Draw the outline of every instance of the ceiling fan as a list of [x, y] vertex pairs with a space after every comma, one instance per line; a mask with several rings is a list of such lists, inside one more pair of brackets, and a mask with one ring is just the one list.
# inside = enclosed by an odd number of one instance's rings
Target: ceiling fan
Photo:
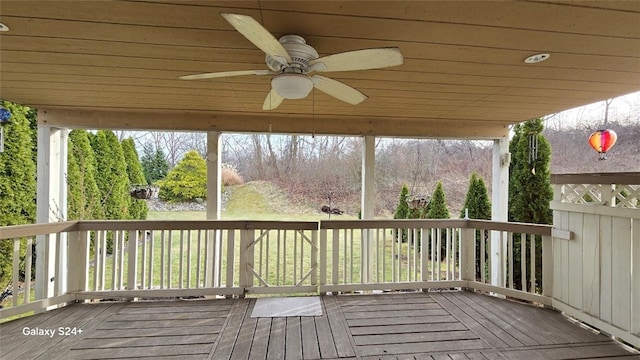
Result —
[[359, 104], [368, 97], [356, 89], [344, 83], [318, 74], [309, 75], [314, 72], [348, 71], [372, 69], [394, 66], [403, 64], [403, 55], [397, 47], [385, 48], [375, 48], [351, 51], [320, 57], [315, 49], [307, 44], [303, 37], [296, 35], [284, 35], [278, 40], [258, 22], [250, 16], [238, 14], [222, 13], [221, 15], [239, 32], [260, 49], [266, 53], [266, 65], [271, 70], [248, 70], [217, 72], [182, 76], [178, 78], [185, 80], [205, 79], [247, 75], [274, 75], [271, 79], [271, 90], [264, 101], [263, 110], [271, 110], [276, 108], [286, 99], [298, 99], [305, 98], [314, 87], [327, 94], [350, 104]]

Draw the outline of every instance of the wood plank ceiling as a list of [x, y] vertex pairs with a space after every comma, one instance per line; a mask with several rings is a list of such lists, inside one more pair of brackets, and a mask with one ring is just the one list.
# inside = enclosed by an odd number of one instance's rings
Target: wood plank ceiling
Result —
[[[1, 1], [0, 20], [10, 31], [0, 33], [0, 98], [41, 108], [41, 123], [68, 127], [283, 132], [430, 137], [491, 138], [504, 137], [510, 124], [640, 90], [640, 1], [528, 1], [506, 2], [472, 1], [254, 1], [250, 2], [172, 1]], [[266, 113], [260, 108], [270, 88], [269, 76], [248, 76], [192, 81], [178, 80], [180, 75], [219, 71], [265, 69], [264, 55], [218, 14], [224, 12], [251, 15], [277, 37], [286, 34], [301, 34], [322, 56], [357, 49], [398, 46], [406, 58], [403, 65], [387, 69], [325, 73], [362, 91], [370, 98], [355, 107], [316, 91], [302, 100], [287, 100], [277, 109]], [[535, 53], [550, 53], [549, 61], [527, 65], [522, 60]]]

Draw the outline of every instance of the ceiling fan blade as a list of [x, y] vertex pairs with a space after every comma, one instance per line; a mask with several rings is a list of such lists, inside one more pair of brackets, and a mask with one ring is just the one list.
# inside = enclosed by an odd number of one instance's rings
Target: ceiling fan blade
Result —
[[241, 70], [239, 71], [230, 71], [222, 72], [206, 73], [190, 75], [180, 76], [179, 79], [186, 80], [208, 79], [213, 78], [229, 77], [247, 75], [268, 75], [274, 73], [268, 70]]
[[267, 54], [273, 56], [280, 57], [286, 59], [287, 63], [291, 63], [292, 59], [286, 50], [282, 45], [272, 34], [253, 18], [246, 15], [226, 13], [220, 14], [239, 32], [255, 45]]
[[403, 56], [398, 47], [391, 48], [376, 48], [350, 51], [321, 57], [310, 62], [310, 66], [315, 70], [319, 72], [345, 71], [374, 69], [400, 65], [403, 64]]
[[273, 110], [275, 109], [283, 102], [284, 98], [279, 95], [274, 89], [271, 89], [271, 90], [268, 94], [263, 104], [263, 110]]
[[315, 87], [319, 90], [342, 101], [355, 105], [360, 103], [368, 98], [368, 97], [359, 91], [352, 87], [339, 81], [335, 80], [319, 75], [314, 75], [312, 78]]

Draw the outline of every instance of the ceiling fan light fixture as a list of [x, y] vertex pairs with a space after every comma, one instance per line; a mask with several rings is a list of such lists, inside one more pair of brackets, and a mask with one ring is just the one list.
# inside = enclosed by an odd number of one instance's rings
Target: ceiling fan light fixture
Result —
[[304, 98], [309, 94], [313, 87], [313, 81], [307, 76], [302, 74], [290, 73], [285, 73], [273, 77], [271, 81], [272, 88], [282, 97], [286, 99], [300, 99]]
[[535, 54], [528, 57], [524, 60], [524, 63], [528, 64], [532, 64], [541, 62], [547, 60], [550, 56], [550, 54], [546, 53], [542, 53], [538, 54]]
[[0, 23], [0, 31], [8, 31], [9, 29], [10, 28], [6, 25], [2, 23]]

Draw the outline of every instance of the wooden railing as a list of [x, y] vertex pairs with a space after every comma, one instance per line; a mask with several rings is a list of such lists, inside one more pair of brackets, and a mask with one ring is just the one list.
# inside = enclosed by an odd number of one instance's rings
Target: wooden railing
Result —
[[[461, 219], [457, 220], [397, 220], [297, 222], [257, 221], [86, 221], [39, 225], [0, 227], [0, 240], [14, 243], [12, 285], [16, 290], [11, 302], [0, 313], [3, 319], [29, 311], [41, 311], [51, 306], [76, 301], [106, 298], [120, 299], [203, 296], [207, 295], [240, 296], [251, 294], [314, 293], [443, 288], [473, 288], [546, 304], [551, 302], [545, 291], [548, 286], [545, 266], [551, 266], [549, 248], [551, 230], [549, 226]], [[33, 253], [30, 249], [36, 237], [42, 246], [56, 249], [37, 264], [55, 272], [43, 274], [43, 279], [53, 279], [31, 297]], [[492, 264], [490, 254], [497, 250], [506, 254], [500, 264]], [[491, 236], [500, 237], [500, 249], [491, 249]], [[493, 265], [499, 267], [499, 281], [491, 278]], [[27, 272], [23, 277], [14, 275]]]
[[581, 174], [551, 175], [554, 188], [554, 200], [551, 204], [554, 214], [554, 227], [572, 235], [569, 240], [553, 237], [553, 267], [552, 306], [603, 331], [640, 347], [640, 173], [614, 173], [610, 174]]

